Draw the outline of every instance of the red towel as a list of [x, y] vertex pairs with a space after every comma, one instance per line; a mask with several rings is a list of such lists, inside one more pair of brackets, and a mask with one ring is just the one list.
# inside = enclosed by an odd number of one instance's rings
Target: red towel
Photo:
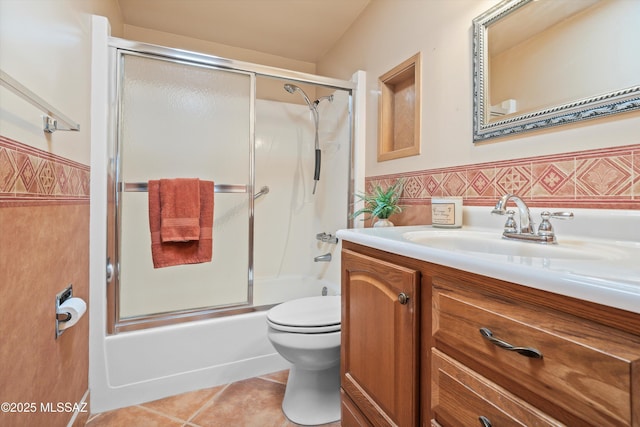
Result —
[[185, 242], [163, 242], [161, 236], [161, 220], [160, 211], [161, 207], [160, 194], [160, 180], [153, 180], [148, 182], [149, 216], [149, 220], [151, 235], [151, 245], [154, 268], [159, 268], [177, 265], [210, 262], [212, 258], [212, 244], [214, 196], [214, 183], [210, 181], [199, 181], [200, 202], [199, 239]]
[[179, 178], [175, 179], [160, 179], [160, 196], [161, 234], [162, 242], [185, 242], [199, 239], [200, 231], [199, 220], [200, 222], [200, 192], [199, 179], [192, 179]]

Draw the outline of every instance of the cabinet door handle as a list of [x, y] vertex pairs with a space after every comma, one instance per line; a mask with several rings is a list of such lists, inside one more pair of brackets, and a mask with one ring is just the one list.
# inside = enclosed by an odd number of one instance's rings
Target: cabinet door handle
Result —
[[483, 416], [480, 416], [479, 419], [480, 423], [482, 427], [492, 427], [492, 425], [490, 421], [487, 417]]
[[534, 358], [541, 359], [543, 356], [541, 352], [535, 348], [514, 346], [504, 341], [494, 337], [491, 330], [483, 327], [479, 330], [481, 335], [486, 339], [495, 345], [509, 351], [514, 351], [522, 355], [530, 358]]
[[399, 300], [400, 304], [405, 305], [409, 302], [409, 298], [410, 299], [408, 295], [404, 293], [400, 293], [398, 296], [398, 302]]

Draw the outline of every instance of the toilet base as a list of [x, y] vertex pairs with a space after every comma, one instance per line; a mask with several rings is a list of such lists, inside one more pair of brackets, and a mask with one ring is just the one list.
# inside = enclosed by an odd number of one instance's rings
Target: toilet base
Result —
[[289, 420], [295, 423], [303, 425], [315, 425], [331, 423], [340, 420], [341, 413], [340, 394], [340, 365], [338, 364], [330, 368], [323, 370], [307, 370], [292, 366], [290, 370], [282, 406], [282, 410]]

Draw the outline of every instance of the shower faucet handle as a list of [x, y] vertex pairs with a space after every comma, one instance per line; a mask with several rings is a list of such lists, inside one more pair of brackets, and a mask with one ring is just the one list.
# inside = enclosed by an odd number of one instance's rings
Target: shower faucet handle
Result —
[[316, 239], [323, 242], [337, 244], [338, 242], [338, 238], [331, 234], [325, 233], [327, 232], [324, 232], [316, 234]]

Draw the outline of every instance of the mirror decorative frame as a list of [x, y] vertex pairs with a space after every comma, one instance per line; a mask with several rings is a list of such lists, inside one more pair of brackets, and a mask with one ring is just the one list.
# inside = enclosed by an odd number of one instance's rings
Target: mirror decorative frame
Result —
[[560, 125], [575, 123], [584, 120], [602, 117], [634, 110], [640, 109], [640, 85], [633, 86], [602, 94], [597, 94], [567, 103], [550, 106], [540, 110], [499, 120], [488, 122], [486, 113], [489, 108], [488, 85], [488, 26], [535, 0], [504, 0], [473, 20], [473, 139], [474, 143], [485, 141], [492, 138], [508, 136], [524, 132], [538, 130]]

